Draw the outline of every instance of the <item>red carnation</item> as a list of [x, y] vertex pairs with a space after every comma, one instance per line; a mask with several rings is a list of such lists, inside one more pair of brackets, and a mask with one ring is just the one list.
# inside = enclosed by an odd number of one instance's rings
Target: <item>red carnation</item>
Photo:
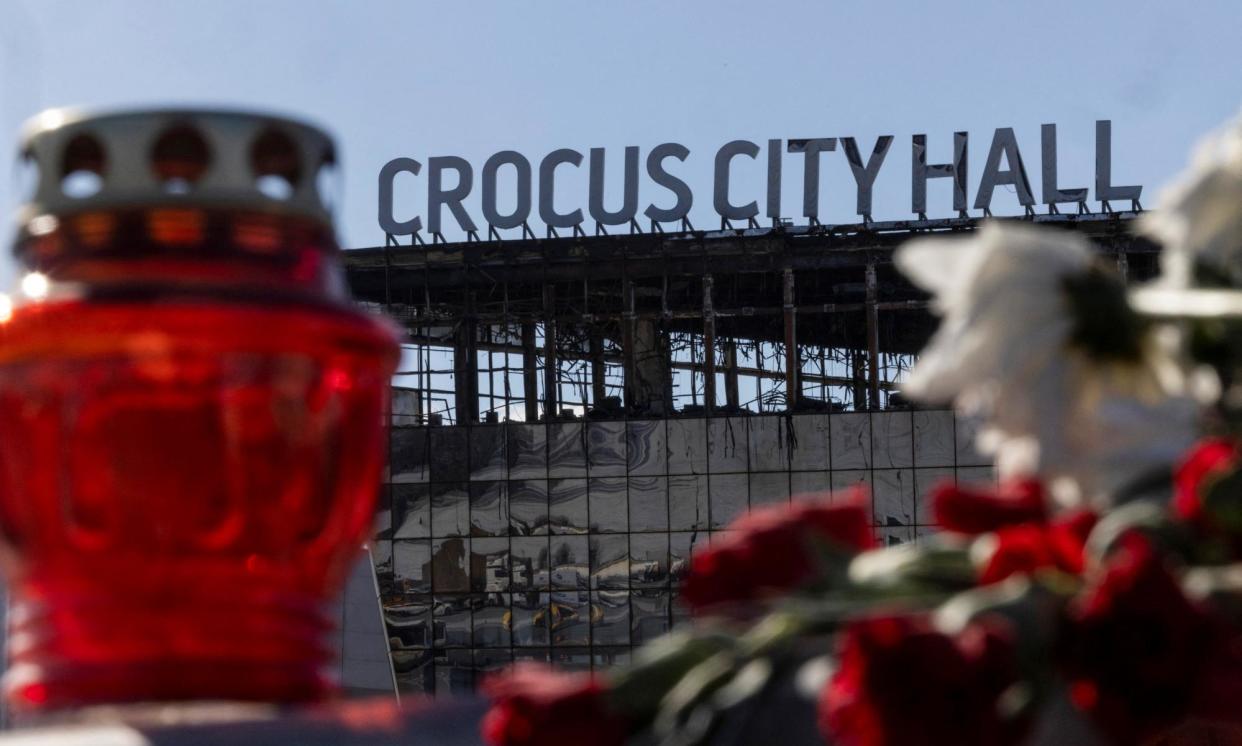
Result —
[[1237, 468], [1240, 453], [1237, 442], [1226, 438], [1212, 438], [1200, 442], [1189, 452], [1177, 469], [1175, 476], [1176, 488], [1173, 503], [1174, 511], [1184, 520], [1195, 522], [1203, 517], [1204, 493], [1213, 481]]
[[1213, 626], [1207, 614], [1188, 600], [1147, 539], [1136, 532], [1123, 536], [1102, 574], [1075, 603], [1066, 626], [1060, 658], [1069, 680], [1072, 700], [1120, 743], [1136, 743], [1179, 721], [1185, 713], [1211, 645]]
[[851, 492], [842, 504], [840, 495], [835, 506], [821, 500], [800, 498], [788, 505], [756, 509], [733, 523], [726, 538], [717, 539], [710, 548], [694, 556], [680, 596], [695, 610], [723, 603], [753, 600], [802, 586], [817, 577], [825, 553], [853, 554], [873, 547], [875, 543], [865, 492], [861, 488]]
[[839, 641], [839, 668], [821, 692], [818, 708], [820, 729], [829, 742], [845, 746], [926, 745], [962, 746], [1018, 743], [1029, 724], [1025, 717], [1005, 716], [1000, 697], [1019, 681], [1015, 651], [1006, 627], [987, 621], [975, 623], [953, 638], [935, 631], [926, 620], [907, 617], [864, 619], [845, 628]]
[[1005, 527], [1031, 522], [1045, 523], [1048, 515], [1046, 494], [1041, 482], [1033, 479], [1004, 482], [999, 488], [958, 485], [951, 482], [943, 483], [932, 489], [929, 497], [935, 522], [948, 531], [974, 535], [990, 532]]
[[1071, 513], [1045, 524], [1032, 523], [1002, 528], [996, 531], [996, 547], [979, 575], [980, 584], [994, 583], [1016, 574], [1028, 574], [1042, 568], [1052, 568], [1075, 575], [1082, 573], [1084, 564], [1084, 548], [1088, 537], [1098, 518], [1093, 512], [1084, 510]]
[[1214, 548], [1225, 554], [1242, 555], [1242, 486], [1234, 479], [1242, 462], [1242, 451], [1237, 440], [1226, 438], [1206, 439], [1193, 448], [1178, 467], [1175, 474], [1175, 491], [1172, 503], [1173, 513], [1199, 533], [1199, 538], [1209, 540], [1202, 544], [1205, 551]]
[[481, 723], [485, 741], [492, 746], [522, 746], [537, 744], [566, 744], [589, 743], [595, 746], [622, 746], [628, 730], [626, 720], [610, 708], [606, 698], [606, 689], [589, 675], [558, 673], [536, 664], [519, 664], [506, 672], [486, 680], [482, 690], [495, 701]]

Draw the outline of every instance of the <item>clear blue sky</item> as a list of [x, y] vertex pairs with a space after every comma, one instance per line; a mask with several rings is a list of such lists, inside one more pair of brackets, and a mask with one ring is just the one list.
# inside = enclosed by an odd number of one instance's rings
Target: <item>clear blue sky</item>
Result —
[[[1159, 187], [1181, 167], [1195, 138], [1235, 113], [1242, 102], [1242, 7], [1237, 0], [1196, 0], [1192, 3], [1053, 0], [1042, 2], [811, 1], [587, 2], [583, 0], [432, 2], [261, 0], [6, 0], [0, 8], [0, 170], [12, 173], [11, 147], [20, 122], [42, 108], [61, 105], [130, 106], [188, 103], [258, 107], [304, 115], [332, 129], [343, 150], [346, 201], [339, 218], [342, 243], [351, 248], [384, 242], [375, 218], [378, 169], [391, 158], [460, 154], [480, 169], [488, 155], [511, 147], [536, 160], [554, 148], [605, 146], [615, 177], [624, 146], [680, 141], [693, 152], [679, 172], [695, 189], [695, 225], [711, 226], [711, 161], [717, 147], [732, 139], [856, 136], [865, 149], [882, 133], [897, 136], [876, 187], [876, 219], [909, 218], [909, 141], [913, 133], [928, 133], [933, 161], [949, 160], [953, 130], [971, 131], [972, 198], [994, 127], [1015, 126], [1037, 192], [1040, 123], [1060, 124], [1062, 185], [1090, 186], [1093, 174], [1093, 121], [1105, 117], [1114, 121], [1114, 183], [1144, 185], [1144, 204], [1153, 204]], [[822, 221], [853, 221], [853, 183], [839, 151], [823, 161]], [[785, 214], [799, 215], [801, 160], [787, 155]], [[560, 205], [586, 208], [586, 164], [576, 183], [568, 176], [558, 190]], [[733, 182], [761, 202], [762, 166], [741, 164]], [[929, 212], [950, 215], [949, 184], [932, 182]], [[1001, 190], [993, 206], [998, 213], [1016, 212], [1015, 198]], [[398, 191], [398, 201], [421, 200], [424, 181]], [[12, 178], [0, 179], [0, 201], [12, 208]], [[640, 209], [655, 196], [644, 175]]]

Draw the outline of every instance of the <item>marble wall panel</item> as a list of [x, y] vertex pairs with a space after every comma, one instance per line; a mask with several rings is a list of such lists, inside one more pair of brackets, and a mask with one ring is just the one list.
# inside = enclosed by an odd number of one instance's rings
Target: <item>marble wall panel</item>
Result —
[[[587, 423], [589, 474], [594, 477], [615, 476], [625, 476], [627, 469], [626, 423], [622, 421], [601, 421]], [[656, 455], [647, 455], [648, 460], [656, 459]], [[650, 448], [657, 447], [653, 443]]]
[[549, 649], [537, 647], [515, 647], [513, 650], [513, 658], [515, 662], [538, 667], [545, 666], [551, 670], [551, 654]]
[[668, 450], [667, 469], [669, 474], [707, 474], [708, 467], [707, 420], [699, 418], [686, 418], [666, 420]]
[[629, 536], [624, 534], [592, 536], [590, 540], [590, 565], [591, 577], [590, 588], [595, 589], [625, 589], [629, 587]]
[[750, 506], [754, 509], [762, 505], [784, 504], [789, 502], [790, 494], [789, 472], [774, 472], [772, 473], [750, 473], [749, 478]]
[[470, 507], [468, 483], [464, 482], [454, 483], [432, 483], [430, 487], [431, 497], [431, 529], [433, 537], [466, 536], [470, 534]]
[[473, 612], [473, 639], [475, 647], [490, 648], [509, 648], [512, 643], [510, 631], [511, 624], [509, 620], [511, 597], [504, 593], [495, 593], [486, 595]]
[[428, 648], [432, 645], [432, 606], [429, 600], [413, 602], [403, 602], [385, 606], [383, 615], [386, 633], [391, 651]]
[[[628, 467], [625, 472], [629, 476], [665, 475], [668, 467], [668, 447], [666, 427], [666, 420], [638, 420], [627, 422], [626, 430]], [[598, 471], [592, 461], [592, 476], [597, 475]]]
[[445, 593], [464, 593], [470, 590], [469, 563], [470, 539], [452, 537], [431, 540], [432, 589], [436, 594]]
[[695, 551], [706, 546], [709, 533], [702, 531], [696, 532], [673, 532], [669, 534], [669, 569], [670, 581], [675, 585], [680, 584], [688, 572], [692, 555]]
[[[590, 644], [590, 625], [591, 610], [589, 600], [589, 592], [584, 590], [562, 591], [558, 592], [554, 590], [551, 595], [548, 620], [551, 645], [555, 648], [565, 646], [586, 646]], [[583, 661], [589, 669], [589, 655]]]
[[831, 417], [827, 414], [806, 414], [791, 416], [793, 434], [789, 464], [791, 469], [797, 471], [826, 471], [830, 469], [830, 445]]
[[429, 648], [424, 650], [392, 652], [392, 657], [395, 677], [397, 682], [398, 691], [405, 695], [434, 694], [434, 656]]
[[747, 417], [717, 417], [708, 420], [708, 466], [710, 473], [714, 474], [747, 472], [748, 468], [748, 454]]
[[712, 474], [709, 478], [710, 524], [712, 529], [724, 528], [745, 513], [749, 508], [749, 481], [747, 473], [740, 474]]
[[469, 464], [471, 480], [499, 480], [506, 479], [508, 475], [507, 460], [507, 438], [504, 425], [474, 425], [469, 428]]
[[540, 591], [548, 589], [550, 580], [550, 568], [549, 539], [545, 536], [528, 537], [524, 536], [510, 537], [511, 567], [510, 588], [515, 591]]
[[629, 530], [628, 480], [623, 477], [607, 477], [588, 479], [590, 531], [594, 533], [612, 533], [625, 532]]
[[592, 621], [592, 645], [630, 645], [630, 610], [629, 591], [620, 591], [592, 591], [591, 596], [593, 623]]
[[668, 631], [671, 625], [670, 612], [670, 594], [666, 591], [654, 590], [631, 591], [631, 640], [633, 644], [639, 645], [655, 639]]
[[587, 481], [584, 477], [573, 479], [550, 479], [548, 483], [549, 525], [551, 532], [555, 534], [585, 534], [588, 528], [588, 504]]
[[433, 609], [434, 646], [438, 648], [455, 647], [471, 647], [473, 638], [470, 599], [466, 596], [437, 596]]
[[469, 477], [468, 460], [468, 427], [433, 427], [428, 429], [429, 439], [430, 482], [466, 481]]
[[511, 424], [505, 426], [504, 431], [506, 435], [506, 457], [508, 461], [508, 478], [513, 479], [542, 479], [547, 477], [547, 430], [544, 424]]
[[393, 530], [392, 500], [391, 493], [391, 485], [383, 484], [378, 487], [371, 534], [372, 538], [385, 539], [391, 539]]
[[378, 539], [368, 542], [376, 572], [376, 579], [381, 595], [390, 595], [396, 593], [394, 574], [393, 551], [393, 542], [389, 540]]
[[991, 466], [991, 459], [978, 451], [976, 441], [979, 428], [979, 422], [969, 417], [957, 417], [955, 423], [956, 463], [958, 467]]
[[872, 468], [879, 469], [903, 468], [912, 467], [914, 462], [913, 439], [913, 424], [912, 413], [907, 410], [872, 412], [870, 416], [872, 435]]
[[430, 465], [428, 452], [429, 428], [394, 428], [390, 429], [389, 450], [390, 454], [389, 467], [390, 481], [394, 483], [426, 482], [429, 478]]
[[624, 666], [630, 664], [631, 658], [631, 647], [592, 646], [592, 666], [595, 671], [606, 671], [617, 666]]
[[818, 495], [832, 490], [832, 484], [830, 472], [826, 471], [808, 471], [806, 472], [794, 472], [790, 474], [790, 491], [792, 497]]
[[629, 479], [628, 489], [629, 515], [630, 532], [667, 531], [669, 524], [669, 505], [667, 477], [636, 477]]
[[789, 470], [790, 458], [790, 438], [792, 426], [791, 418], [781, 415], [774, 416], [761, 416], [746, 418], [748, 431], [749, 471], [754, 472], [785, 472]]
[[938, 410], [933, 411], [917, 410], [913, 414], [914, 438], [914, 458], [916, 467], [953, 467], [956, 461], [956, 440], [954, 430], [955, 426], [953, 412]]
[[508, 483], [503, 481], [480, 481], [469, 483], [470, 501], [470, 532], [472, 536], [507, 536], [509, 532], [510, 517], [508, 510]]
[[431, 499], [429, 486], [424, 484], [396, 484], [390, 486], [390, 496], [392, 500], [393, 520], [394, 524], [393, 539], [419, 538], [429, 538], [431, 534]]
[[997, 476], [993, 467], [989, 466], [967, 467], [959, 466], [956, 470], [957, 483], [962, 484], [967, 484], [980, 485], [995, 484], [997, 480]]
[[870, 470], [846, 470], [830, 472], [830, 477], [833, 493], [847, 493], [852, 489], [861, 487], [870, 495], [872, 491], [872, 479]]
[[551, 567], [551, 589], [587, 589], [589, 584], [589, 539], [584, 535], [551, 536], [550, 545]]
[[870, 467], [872, 463], [871, 447], [872, 443], [870, 420], [870, 414], [865, 412], [857, 413], [838, 413], [830, 415], [830, 453], [832, 470], [865, 469]]
[[508, 591], [511, 571], [510, 543], [508, 537], [488, 537], [484, 538], [472, 538], [470, 544], [470, 570], [471, 590], [475, 592], [486, 592], [491, 593]]
[[451, 649], [439, 653], [434, 657], [435, 671], [434, 677], [436, 697], [449, 697], [455, 695], [464, 695], [473, 691], [475, 684], [475, 673], [473, 669], [473, 652], [468, 649]]
[[548, 610], [551, 595], [546, 592], [529, 592], [512, 595], [512, 638], [514, 646], [545, 646], [549, 645]]
[[508, 483], [510, 531], [512, 535], [540, 535], [548, 533], [549, 523], [548, 480], [515, 480]]
[[586, 428], [582, 422], [569, 422], [547, 424], [548, 458], [548, 477], [587, 477], [587, 457]]
[[431, 593], [432, 589], [431, 564], [431, 546], [429, 540], [394, 540], [393, 545], [393, 562], [394, 582], [397, 592], [407, 594]]
[[877, 540], [881, 546], [894, 546], [911, 543], [914, 539], [915, 528], [911, 526], [891, 525], [893, 526], [879, 526], [876, 528], [877, 534]]
[[710, 525], [709, 478], [704, 475], [680, 475], [668, 477], [668, 504], [669, 528], [673, 530], [707, 530]]
[[554, 647], [551, 652], [551, 664], [556, 670], [585, 672], [590, 670], [592, 658], [590, 649], [586, 647]]
[[872, 472], [873, 476], [873, 507], [876, 524], [884, 526], [908, 526], [916, 524], [914, 469], [877, 469]]
[[663, 588], [668, 585], [669, 547], [668, 533], [653, 533], [651, 534], [631, 534], [630, 539], [630, 588]]
[[934, 521], [931, 511], [931, 501], [929, 497], [932, 489], [945, 482], [952, 483], [956, 481], [956, 471], [952, 468], [921, 468], [915, 470], [916, 520], [916, 525], [932, 525]]
[[[474, 654], [474, 666], [476, 673], [476, 681], [509, 668], [514, 662], [513, 651], [506, 647], [476, 647]], [[476, 629], [476, 641], [477, 639], [477, 627]]]

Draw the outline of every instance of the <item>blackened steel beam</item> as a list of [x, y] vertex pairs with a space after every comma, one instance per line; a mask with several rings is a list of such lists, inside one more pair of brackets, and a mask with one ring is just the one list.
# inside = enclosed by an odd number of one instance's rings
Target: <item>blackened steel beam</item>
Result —
[[467, 303], [467, 312], [463, 317], [457, 328], [454, 355], [454, 374], [457, 420], [459, 424], [472, 423], [479, 421], [478, 372], [477, 323], [470, 311], [474, 293], [469, 293]]
[[739, 384], [739, 374], [737, 358], [737, 347], [736, 342], [733, 338], [729, 338], [726, 344], [726, 350], [725, 363], [726, 367], [725, 376], [726, 404], [730, 411], [735, 411], [740, 407]]
[[798, 353], [796, 327], [796, 312], [794, 274], [792, 269], [786, 268], [783, 273], [783, 304], [785, 359], [785, 373], [786, 407], [789, 412], [796, 409], [799, 397], [798, 362], [799, 357]]
[[868, 408], [872, 410], [880, 410], [879, 393], [879, 348], [878, 317], [875, 262], [868, 262], [865, 272], [866, 284], [866, 315], [868, 383]]
[[523, 391], [525, 411], [525, 421], [530, 422], [536, 422], [539, 418], [538, 376], [537, 369], [537, 351], [535, 325], [532, 321], [521, 324], [521, 329], [523, 376]]
[[590, 330], [590, 354], [592, 377], [592, 404], [596, 407], [601, 407], [606, 396], [606, 367], [604, 341], [602, 330], [599, 325], [592, 323]]
[[555, 287], [546, 283], [543, 287], [544, 313], [544, 415], [547, 421], [551, 421], [558, 416], [558, 402], [559, 398], [558, 381], [558, 365], [556, 347], [557, 324], [555, 318]]
[[714, 413], [716, 402], [715, 326], [715, 315], [713, 305], [713, 278], [711, 274], [705, 274], [702, 281], [704, 357], [703, 364], [704, 386], [704, 399], [705, 411], [709, 417]]
[[624, 309], [621, 327], [622, 331], [622, 343], [625, 407], [632, 410], [639, 395], [635, 344], [637, 317], [635, 310], [635, 293], [633, 283], [626, 279], [623, 284], [623, 297]]

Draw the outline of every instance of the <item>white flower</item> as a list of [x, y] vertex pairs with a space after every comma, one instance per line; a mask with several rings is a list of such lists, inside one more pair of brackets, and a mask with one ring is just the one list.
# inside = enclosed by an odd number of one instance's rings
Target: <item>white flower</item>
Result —
[[1127, 330], [1100, 324], [1099, 318], [1128, 317], [1123, 293], [1087, 293], [1094, 317], [1080, 320], [1084, 299], [1074, 300], [1070, 287], [1100, 276], [1090, 243], [1077, 233], [990, 221], [968, 238], [922, 238], [907, 243], [896, 253], [896, 264], [913, 282], [933, 293], [933, 309], [943, 316], [941, 325], [913, 369], [904, 391], [917, 401], [952, 402], [961, 413], [982, 418], [978, 446], [994, 456], [1000, 476], [1037, 475], [1054, 484], [1066, 499], [1093, 499], [1105, 496], [1152, 470], [1172, 463], [1193, 442], [1196, 409], [1189, 398], [1180, 395], [1178, 377], [1171, 359], [1158, 353], [1152, 339], [1135, 340], [1133, 356], [1099, 354], [1082, 338], [1084, 324], [1107, 344], [1120, 343]]
[[1193, 269], [1197, 265], [1208, 266], [1231, 277], [1234, 285], [1242, 285], [1242, 115], [1227, 125], [1203, 139], [1197, 147], [1189, 168], [1161, 194], [1158, 209], [1143, 217], [1143, 230], [1163, 243], [1161, 285], [1183, 288], [1194, 285]]

